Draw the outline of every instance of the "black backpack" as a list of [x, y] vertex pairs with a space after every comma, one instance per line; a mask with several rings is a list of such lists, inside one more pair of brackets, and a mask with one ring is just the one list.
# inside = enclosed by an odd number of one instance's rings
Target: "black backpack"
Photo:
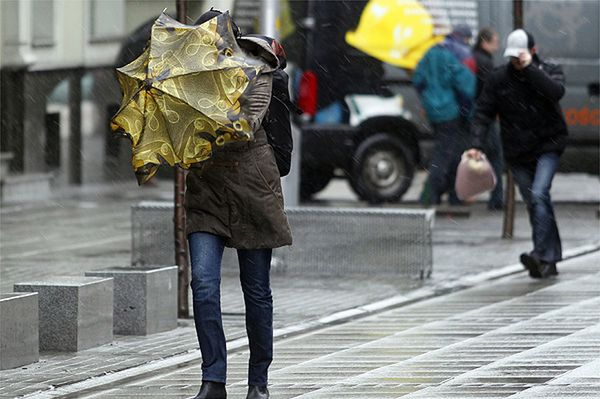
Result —
[[280, 43], [276, 40], [270, 37], [262, 35], [250, 34], [239, 38], [238, 43], [242, 44], [246, 50], [260, 53], [260, 49], [255, 47], [265, 48], [256, 42], [257, 39], [267, 45], [272, 53], [277, 57], [278, 67], [272, 74], [273, 78], [271, 100], [266, 114], [261, 125], [265, 129], [268, 141], [274, 152], [276, 163], [281, 177], [288, 175], [290, 170], [293, 146], [293, 142], [291, 128], [291, 112], [298, 112], [297, 107], [291, 102], [288, 85], [289, 78], [286, 72], [284, 72], [287, 62], [285, 51]]
[[293, 145], [291, 126], [291, 117], [290, 113], [296, 108], [290, 100], [288, 85], [289, 78], [286, 72], [281, 69], [277, 69], [273, 74], [272, 95], [268, 110], [263, 120], [262, 125], [265, 130], [267, 137], [269, 143], [273, 149], [277, 166], [281, 177], [288, 175], [290, 170]]

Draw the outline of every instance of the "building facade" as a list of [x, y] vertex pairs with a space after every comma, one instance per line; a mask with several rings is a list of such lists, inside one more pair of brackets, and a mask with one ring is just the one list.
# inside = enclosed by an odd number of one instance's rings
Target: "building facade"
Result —
[[[1, 0], [0, 5], [0, 64], [1, 152], [8, 171], [3, 173], [3, 191], [7, 188], [7, 181], [25, 180], [55, 187], [71, 184], [95, 183], [115, 179], [134, 179], [129, 165], [128, 142], [116, 143], [108, 133], [108, 121], [115, 107], [120, 101], [120, 92], [114, 71], [118, 55], [124, 41], [138, 26], [156, 17], [166, 8], [169, 14], [176, 15], [176, 0]], [[212, 6], [228, 10], [233, 1], [212, 1], [188, 0], [188, 11], [190, 24], [203, 10]]]

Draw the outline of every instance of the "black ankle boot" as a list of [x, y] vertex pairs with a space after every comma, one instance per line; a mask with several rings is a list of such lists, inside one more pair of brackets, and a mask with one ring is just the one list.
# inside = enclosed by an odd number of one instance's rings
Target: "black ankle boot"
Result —
[[522, 253], [520, 256], [520, 260], [521, 262], [529, 273], [530, 277], [535, 278], [540, 278], [542, 277], [539, 271], [539, 261], [530, 253]]
[[545, 278], [558, 275], [558, 272], [555, 263], [551, 263], [545, 262], [540, 260], [531, 253], [523, 253], [520, 257], [520, 261], [529, 272], [530, 277], [535, 278]]
[[246, 399], [270, 399], [269, 392], [266, 386], [262, 387], [256, 386], [249, 386], [248, 393]]
[[226, 399], [227, 397], [225, 386], [225, 384], [216, 382], [208, 381], [203, 381], [199, 392], [193, 399]]
[[540, 275], [544, 278], [558, 275], [558, 272], [555, 263], [549, 263], [541, 261], [539, 267]]

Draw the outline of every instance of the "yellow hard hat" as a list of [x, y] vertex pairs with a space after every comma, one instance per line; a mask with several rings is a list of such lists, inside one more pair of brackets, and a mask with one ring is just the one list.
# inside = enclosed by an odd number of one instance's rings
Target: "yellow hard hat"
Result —
[[440, 36], [435, 36], [432, 18], [425, 8], [416, 0], [371, 0], [366, 6], [362, 14], [356, 31], [346, 33], [346, 42], [356, 48], [384, 62], [403, 68], [414, 69], [419, 61], [430, 47], [444, 39]]

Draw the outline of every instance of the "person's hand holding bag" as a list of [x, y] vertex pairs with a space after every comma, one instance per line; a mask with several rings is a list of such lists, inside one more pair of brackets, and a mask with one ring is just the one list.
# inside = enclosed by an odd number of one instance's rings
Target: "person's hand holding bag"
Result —
[[496, 184], [496, 177], [492, 167], [484, 154], [480, 151], [475, 149], [471, 149], [462, 154], [461, 161], [457, 169], [455, 185], [456, 194], [460, 200], [465, 201], [483, 192], [492, 190]]

